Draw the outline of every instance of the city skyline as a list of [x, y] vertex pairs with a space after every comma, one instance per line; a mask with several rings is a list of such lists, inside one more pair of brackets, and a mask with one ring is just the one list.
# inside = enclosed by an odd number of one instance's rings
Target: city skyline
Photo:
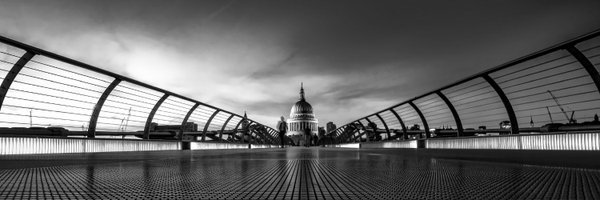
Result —
[[265, 1], [248, 2], [234, 1], [203, 2], [177, 1], [169, 4], [158, 1], [97, 2], [93, 1], [0, 1], [0, 25], [5, 28], [0, 34], [60, 54], [238, 113], [248, 112], [250, 117], [272, 127], [280, 116], [285, 116], [297, 98], [297, 85], [304, 82], [308, 100], [313, 104], [316, 116], [323, 121], [343, 125], [355, 119], [468, 76], [567, 39], [589, 32], [600, 26], [600, 15], [592, 9], [600, 6], [595, 1], [563, 2], [520, 2], [517, 6], [510, 3], [465, 1], [450, 4], [383, 1], [367, 5], [354, 1], [324, 3], [300, 2], [282, 4]]

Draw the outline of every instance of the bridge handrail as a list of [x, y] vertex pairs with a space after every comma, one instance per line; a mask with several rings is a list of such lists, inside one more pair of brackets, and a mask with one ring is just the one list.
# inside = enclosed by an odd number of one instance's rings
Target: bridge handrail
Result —
[[[415, 124], [418, 130], [422, 130], [424, 138], [430, 138], [432, 127], [444, 130], [450, 128], [455, 131], [457, 137], [476, 132], [479, 126], [484, 128], [497, 126], [493, 124], [501, 122], [499, 126], [506, 126], [511, 134], [517, 134], [529, 125], [533, 128], [536, 122], [538, 128], [551, 131], [560, 126], [576, 124], [569, 119], [562, 119], [563, 109], [559, 102], [575, 108], [567, 110], [577, 114], [577, 118], [590, 119], [588, 125], [594, 126], [599, 124], [598, 120], [591, 121], [600, 108], [592, 102], [600, 102], [600, 76], [597, 69], [600, 61], [600, 29], [502, 64], [458, 81], [391, 106], [348, 123], [328, 133], [336, 138], [336, 142], [341, 143], [362, 140], [371, 141], [370, 137], [363, 136], [365, 132], [372, 132], [363, 127], [373, 125], [387, 131], [382, 134], [384, 139], [391, 138], [391, 130], [402, 130], [401, 138], [406, 139], [409, 126]], [[559, 94], [555, 101], [551, 100], [552, 91]], [[551, 122], [565, 122], [563, 124]]]
[[[94, 66], [2, 36], [0, 36], [0, 48], [4, 44], [8, 50], [14, 48], [19, 52], [24, 51], [23, 55], [17, 55], [12, 52], [0, 50], [0, 58], [7, 57], [0, 60], [3, 65], [12, 65], [11, 69], [0, 69], [7, 74], [2, 79], [2, 87], [0, 87], [0, 108], [6, 118], [0, 119], [0, 123], [12, 125], [27, 125], [27, 122], [11, 121], [10, 117], [19, 118], [26, 117], [26, 114], [16, 112], [15, 110], [22, 111], [31, 110], [59, 115], [71, 115], [63, 118], [54, 116], [35, 116], [39, 119], [44, 118], [50, 121], [58, 121], [64, 123], [63, 127], [72, 130], [77, 128], [76, 123], [88, 123], [88, 138], [95, 138], [96, 124], [102, 123], [96, 121], [100, 116], [102, 112], [111, 112], [101, 109], [114, 108], [124, 109], [129, 105], [128, 123], [130, 117], [144, 118], [140, 115], [131, 115], [132, 111], [139, 113], [146, 108], [140, 104], [148, 105], [152, 101], [156, 101], [155, 97], [144, 97], [156, 95], [153, 93], [162, 93], [163, 99], [154, 104], [154, 108], [147, 117], [144, 129], [146, 139], [150, 138], [149, 129], [155, 112], [158, 117], [183, 119], [182, 112], [204, 116], [203, 112], [211, 112], [203, 127], [199, 128], [205, 132], [210, 125], [213, 118], [218, 117], [234, 117], [243, 120], [243, 116], [220, 108], [113, 72]], [[250, 133], [262, 143], [278, 143], [276, 130], [247, 118], [253, 123], [266, 127], [266, 132], [258, 132]], [[74, 104], [83, 104], [94, 107], [92, 115], [73, 111], [69, 109], [63, 110], [55, 108], [69, 106], [65, 101]], [[6, 97], [18, 100], [44, 105], [44, 108], [34, 108], [23, 104], [15, 105], [4, 104]], [[117, 92], [129, 95], [134, 97], [126, 97], [118, 96], [123, 106], [110, 105], [113, 107], [103, 105], [108, 98], [117, 98], [113, 89]], [[67, 67], [57, 67], [42, 61], [36, 60], [37, 55], [51, 59], [50, 62], [56, 61], [79, 68], [71, 70]], [[222, 121], [212, 123], [213, 126], [218, 126], [221, 131], [232, 126]], [[46, 93], [12, 87], [16, 85], [39, 88]], [[25, 81], [20, 81], [19, 78], [28, 78], [46, 83], [48, 85]], [[91, 120], [85, 121], [72, 117], [72, 115], [84, 116], [89, 116]], [[90, 110], [86, 106], [72, 106], [72, 109]], [[27, 93], [23, 96], [13, 96], [10, 91]], [[117, 126], [118, 124], [113, 123], [101, 122], [107, 126]], [[80, 97], [72, 98], [60, 94], [65, 93]], [[30, 95], [36, 95], [46, 97], [43, 99], [34, 98]], [[89, 72], [100, 74], [107, 78], [97, 77]], [[73, 74], [85, 78], [85, 80], [74, 78]], [[21, 69], [30, 70], [29, 74], [23, 73]], [[111, 82], [108, 78], [113, 78], [111, 86], [104, 85]], [[29, 125], [48, 126], [43, 124], [34, 124], [30, 122]], [[194, 109], [190, 109], [186, 106], [195, 104]], [[183, 126], [188, 119], [178, 122]], [[37, 65], [50, 68], [46, 70], [41, 69]], [[133, 84], [137, 88], [131, 88], [126, 84]], [[137, 105], [126, 104], [122, 102], [132, 102]], [[128, 93], [123, 90], [130, 90], [136, 93]], [[18, 61], [10, 61], [14, 57], [18, 58]], [[8, 113], [6, 106], [12, 106]], [[177, 137], [182, 138], [184, 134], [180, 133]], [[133, 121], [141, 123], [141, 119], [137, 119]], [[220, 116], [215, 115], [218, 113], [225, 113]], [[122, 119], [119, 128], [124, 124]], [[164, 100], [168, 105], [162, 105]], [[130, 126], [141, 128], [140, 124], [136, 126]], [[153, 91], [152, 95], [146, 91]], [[59, 99], [50, 101], [45, 99]], [[97, 97], [101, 92], [103, 96]], [[202, 108], [197, 109], [199, 104]], [[29, 118], [32, 119], [31, 112]], [[117, 89], [121, 86], [121, 90]]]

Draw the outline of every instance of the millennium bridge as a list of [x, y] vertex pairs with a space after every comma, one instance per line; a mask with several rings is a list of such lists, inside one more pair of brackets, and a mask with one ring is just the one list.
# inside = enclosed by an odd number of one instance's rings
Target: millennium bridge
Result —
[[600, 199], [600, 122], [597, 114], [600, 110], [600, 31], [595, 31], [511, 61], [352, 121], [322, 136], [315, 147], [292, 147], [286, 137], [282, 142], [277, 130], [253, 120], [244, 113], [235, 113], [93, 66], [4, 37], [0, 37], [0, 168], [0, 199], [269, 199]]

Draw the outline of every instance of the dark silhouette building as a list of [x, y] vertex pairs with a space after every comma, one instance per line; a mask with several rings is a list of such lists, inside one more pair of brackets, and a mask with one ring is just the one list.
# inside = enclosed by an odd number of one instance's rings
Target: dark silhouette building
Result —
[[333, 122], [328, 122], [326, 125], [326, 132], [329, 133], [335, 130], [337, 127]]

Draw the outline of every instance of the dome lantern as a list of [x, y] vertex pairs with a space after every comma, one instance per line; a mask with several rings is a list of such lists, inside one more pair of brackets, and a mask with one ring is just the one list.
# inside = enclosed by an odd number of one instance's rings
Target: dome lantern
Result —
[[301, 82], [300, 97], [300, 101], [305, 101], [304, 91], [303, 87], [303, 83]]

